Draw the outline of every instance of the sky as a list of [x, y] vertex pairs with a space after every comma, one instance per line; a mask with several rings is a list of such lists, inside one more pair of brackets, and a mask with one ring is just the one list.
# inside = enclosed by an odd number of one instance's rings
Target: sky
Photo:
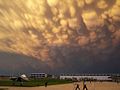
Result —
[[120, 0], [0, 0], [0, 74], [9, 73], [27, 73], [35, 72], [58, 73], [120, 73]]

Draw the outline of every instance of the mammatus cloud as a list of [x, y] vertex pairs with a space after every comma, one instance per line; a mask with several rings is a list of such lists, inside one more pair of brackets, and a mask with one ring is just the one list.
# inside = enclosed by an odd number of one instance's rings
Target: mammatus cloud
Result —
[[65, 66], [67, 62], [74, 63], [74, 60], [75, 59], [79, 61], [75, 61], [76, 62], [83, 63], [94, 62], [89, 58], [91, 57], [95, 57], [103, 52], [104, 56], [107, 56], [112, 52], [120, 45], [120, 1], [118, 0], [9, 0], [0, 0], [0, 51], [15, 53], [34, 57], [43, 62], [47, 63], [51, 68], [58, 67], [63, 67]]

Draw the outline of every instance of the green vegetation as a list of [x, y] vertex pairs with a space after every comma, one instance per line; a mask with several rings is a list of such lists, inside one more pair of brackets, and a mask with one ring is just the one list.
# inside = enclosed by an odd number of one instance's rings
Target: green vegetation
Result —
[[[46, 79], [35, 80], [31, 80], [23, 82], [23, 85], [21, 86], [25, 87], [29, 87], [40, 86], [44, 86], [45, 82], [48, 82], [48, 85], [52, 85], [61, 84], [73, 83], [72, 82], [71, 80], [66, 80], [54, 79], [50, 79], [46, 78]], [[16, 82], [15, 80], [14, 85], [13, 85], [13, 81], [9, 80], [0, 80], [0, 86], [16, 86], [20, 86], [20, 82]]]

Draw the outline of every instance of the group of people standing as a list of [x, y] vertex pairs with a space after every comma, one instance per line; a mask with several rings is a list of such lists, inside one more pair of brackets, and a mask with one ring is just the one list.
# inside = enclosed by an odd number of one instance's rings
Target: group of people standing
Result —
[[[83, 81], [83, 90], [88, 90], [87, 85], [86, 87], [86, 83], [87, 82]], [[80, 88], [79, 84], [76, 84], [75, 90], [80, 90]]]

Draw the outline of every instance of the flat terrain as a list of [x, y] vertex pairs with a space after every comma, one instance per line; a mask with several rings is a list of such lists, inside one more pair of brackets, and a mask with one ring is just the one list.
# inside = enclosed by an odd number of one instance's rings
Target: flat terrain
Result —
[[[8, 87], [6, 86], [7, 87], [2, 86], [4, 87], [1, 86], [0, 88], [2, 88], [0, 90], [75, 90], [75, 83], [70, 83], [72, 84], [68, 84], [56, 85], [51, 85], [47, 87], [42, 86], [36, 87]], [[120, 83], [108, 82], [90, 82], [92, 83], [88, 82], [87, 83], [88, 90], [120, 90]], [[80, 86], [80, 89], [82, 90], [83, 84], [82, 86], [82, 82], [77, 84], [81, 85]]]
[[[34, 80], [25, 81], [22, 83], [22, 87], [33, 87], [40, 86], [44, 86], [45, 82], [48, 82], [48, 85], [52, 85], [65, 84], [72, 83], [72, 81], [71, 80], [67, 80], [53, 79], [46, 78], [44, 79], [40, 79], [36, 80], [38, 79]], [[21, 86], [20, 82], [9, 80], [0, 80], [0, 86], [13, 86], [20, 87]]]

